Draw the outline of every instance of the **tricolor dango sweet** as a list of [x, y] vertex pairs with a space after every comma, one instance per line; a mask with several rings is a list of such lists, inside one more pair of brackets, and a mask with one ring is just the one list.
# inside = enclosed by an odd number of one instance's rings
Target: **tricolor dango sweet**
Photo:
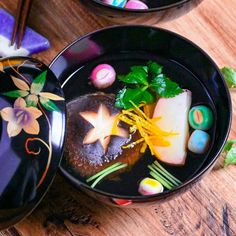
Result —
[[211, 128], [213, 124], [213, 114], [211, 110], [211, 109], [206, 106], [202, 105], [198, 105], [200, 106], [196, 106], [192, 107], [189, 113], [189, 123], [192, 128], [197, 129], [203, 130], [207, 130]]
[[208, 133], [204, 131], [200, 130], [195, 130], [191, 135], [188, 142], [188, 149], [192, 152], [198, 154], [202, 154], [206, 152], [209, 146], [210, 141], [210, 137]]
[[154, 179], [150, 178], [146, 177], [148, 178], [145, 178], [141, 181], [139, 185], [139, 189], [138, 190], [141, 195], [151, 195], [160, 193], [164, 191], [164, 188], [161, 183]]

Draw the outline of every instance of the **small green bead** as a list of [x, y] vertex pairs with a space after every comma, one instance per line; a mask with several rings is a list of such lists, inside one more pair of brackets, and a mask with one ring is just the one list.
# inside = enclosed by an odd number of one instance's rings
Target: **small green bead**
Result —
[[211, 109], [203, 105], [198, 105], [200, 106], [196, 106], [192, 107], [189, 113], [189, 123], [192, 128], [202, 130], [208, 130], [212, 127], [213, 123], [213, 113]]

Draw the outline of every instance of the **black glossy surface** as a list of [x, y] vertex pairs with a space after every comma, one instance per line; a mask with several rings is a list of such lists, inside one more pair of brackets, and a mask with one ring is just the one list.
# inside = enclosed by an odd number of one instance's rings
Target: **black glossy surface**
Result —
[[[20, 90], [32, 94], [27, 87], [32, 89], [32, 81], [42, 72], [47, 71], [46, 80], [41, 92], [48, 92], [62, 97], [64, 96], [58, 81], [52, 72], [43, 64], [34, 59], [18, 57], [1, 59], [0, 64], [3, 65], [4, 71], [0, 71], [0, 109], [2, 116], [0, 119], [0, 229], [6, 228], [20, 220], [34, 209], [46, 192], [54, 177], [61, 159], [64, 140], [65, 126], [65, 101], [53, 101], [59, 109], [58, 111], [47, 111], [39, 101], [31, 111], [37, 110], [41, 115], [35, 119], [38, 124], [39, 128], [38, 132], [30, 130], [29, 125], [33, 118], [22, 108], [18, 108], [14, 107], [15, 101], [19, 99], [18, 96], [12, 97], [3, 94], [10, 91]], [[2, 115], [6, 108], [14, 111], [15, 116], [10, 122]], [[12, 137], [9, 133], [9, 123], [24, 127], [18, 134], [12, 130]], [[18, 83], [13, 83], [13, 76], [17, 78], [23, 85]], [[20, 101], [25, 101], [28, 96], [23, 96]], [[38, 98], [43, 96], [39, 94]], [[15, 120], [18, 115], [19, 119]]]
[[[89, 71], [96, 63], [105, 62], [110, 63], [119, 68], [119, 72], [126, 71], [129, 65], [135, 63], [142, 63], [150, 59], [156, 60], [165, 65], [165, 72], [173, 79], [181, 83], [181, 85], [192, 90], [193, 94], [193, 105], [200, 103], [208, 104], [215, 113], [215, 125], [211, 132], [212, 140], [213, 138], [212, 147], [209, 151], [208, 155], [204, 155], [200, 162], [198, 160], [189, 164], [188, 168], [183, 173], [179, 172], [178, 177], [185, 181], [183, 185], [174, 190], [159, 195], [146, 197], [144, 196], [122, 196], [106, 193], [98, 190], [94, 190], [79, 180], [63, 161], [61, 167], [63, 173], [74, 185], [81, 188], [89, 194], [107, 203], [114, 204], [114, 198], [127, 199], [138, 206], [141, 203], [164, 200], [179, 192], [184, 191], [200, 178], [207, 171], [213, 166], [227, 138], [231, 123], [231, 103], [229, 93], [224, 81], [217, 67], [211, 59], [198, 47], [180, 36], [168, 31], [150, 27], [138, 26], [125, 26], [123, 27], [114, 27], [95, 32], [84, 37], [78, 40], [63, 51], [52, 63], [50, 67], [62, 83], [67, 102], [83, 94], [95, 92], [96, 90], [88, 84], [88, 77]], [[113, 92], [118, 89], [115, 86], [112, 91], [108, 90], [106, 92]], [[117, 64], [124, 63], [124, 69]]]
[[138, 23], [141, 24], [155, 24], [161, 21], [166, 21], [174, 19], [188, 12], [199, 4], [200, 4], [202, 0], [159, 0], [161, 1], [153, 0], [147, 0], [143, 1], [149, 6], [149, 9], [141, 10], [130, 9], [115, 7], [108, 4], [104, 3], [100, 0], [80, 0], [85, 6], [95, 14], [99, 15], [117, 23], [124, 24]]

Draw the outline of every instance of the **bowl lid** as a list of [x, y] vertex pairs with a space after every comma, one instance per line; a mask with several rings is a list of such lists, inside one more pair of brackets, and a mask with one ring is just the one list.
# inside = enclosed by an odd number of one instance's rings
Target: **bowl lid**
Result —
[[[61, 159], [65, 133], [66, 117], [65, 104], [63, 92], [59, 82], [55, 76], [48, 67], [41, 62], [35, 59], [23, 57], [13, 57], [0, 59], [0, 213], [0, 221], [1, 223], [4, 210], [16, 209], [20, 209], [19, 212], [14, 211], [13, 215], [8, 217], [16, 217], [23, 212], [32, 210], [43, 196], [51, 183], [55, 175]], [[31, 205], [31, 210], [27, 207]]]

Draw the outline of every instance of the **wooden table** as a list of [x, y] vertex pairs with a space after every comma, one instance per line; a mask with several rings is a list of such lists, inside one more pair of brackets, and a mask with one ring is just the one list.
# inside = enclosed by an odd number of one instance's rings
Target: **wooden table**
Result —
[[[142, 209], [123, 209], [107, 207], [77, 191], [60, 176], [58, 175], [49, 192], [39, 206], [30, 216], [10, 230], [0, 233], [0, 235], [25, 236], [61, 235], [88, 236], [104, 235], [119, 236], [158, 236], [177, 235], [190, 236], [194, 235], [209, 236], [231, 236], [236, 235], [236, 165], [224, 168], [222, 156], [213, 171], [199, 183], [189, 191], [173, 200], [164, 204]], [[158, 26], [164, 27], [188, 37], [206, 51], [220, 66], [229, 65], [236, 68], [236, 0], [205, 0], [195, 9], [186, 15], [174, 21], [162, 23]], [[30, 19], [30, 26], [49, 38], [52, 44], [52, 49], [35, 56], [48, 64], [62, 48], [78, 37], [84, 34], [111, 24], [100, 18], [83, 10], [77, 0], [35, 0]], [[0, 6], [14, 13], [16, 5], [14, 0], [1, 0]], [[232, 94], [234, 110], [233, 124], [231, 138], [236, 138], [236, 94]]]

